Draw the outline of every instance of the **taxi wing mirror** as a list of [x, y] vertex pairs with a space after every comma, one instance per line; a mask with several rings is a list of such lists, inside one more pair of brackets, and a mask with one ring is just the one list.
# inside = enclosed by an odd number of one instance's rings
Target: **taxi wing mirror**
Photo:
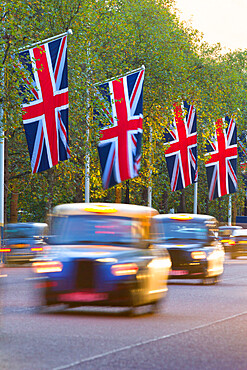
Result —
[[50, 236], [44, 236], [43, 241], [47, 244], [53, 244], [55, 239], [55, 236], [54, 236], [48, 235]]
[[212, 242], [216, 240], [217, 240], [217, 236], [213, 235], [209, 235], [208, 238], [210, 242]]

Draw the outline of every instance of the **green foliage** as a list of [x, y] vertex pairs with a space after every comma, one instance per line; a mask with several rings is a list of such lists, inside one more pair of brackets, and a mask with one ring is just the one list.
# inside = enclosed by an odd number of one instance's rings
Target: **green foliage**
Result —
[[[189, 186], [182, 192], [171, 192], [164, 154], [163, 131], [173, 120], [172, 111], [173, 103], [183, 101], [194, 102], [197, 110], [198, 122], [199, 180], [198, 189], [198, 205], [200, 213], [209, 213], [225, 220], [227, 213], [228, 196], [209, 202], [204, 162], [205, 144], [207, 138], [211, 136], [214, 130], [214, 122], [227, 114], [236, 118], [239, 134], [244, 130], [247, 116], [246, 99], [246, 70], [247, 56], [246, 51], [236, 51], [222, 56], [220, 45], [210, 46], [203, 42], [200, 34], [189, 26], [181, 23], [174, 13], [174, 0], [146, 0], [139, 2], [132, 0], [89, 1], [75, 0], [56, 0], [18, 1], [8, 0], [0, 8], [1, 19], [0, 36], [0, 70], [4, 72], [4, 78], [1, 82], [0, 98], [3, 102], [5, 112], [4, 119], [5, 138], [8, 151], [8, 208], [12, 191], [19, 191], [19, 207], [27, 217], [42, 221], [46, 219], [46, 215], [54, 205], [66, 202], [83, 202], [85, 198], [84, 192], [86, 152], [90, 153], [90, 200], [115, 202], [115, 188], [104, 190], [102, 186], [97, 148], [99, 137], [99, 129], [98, 122], [92, 119], [93, 107], [99, 106], [94, 85], [145, 65], [143, 138], [142, 163], [139, 176], [129, 181], [130, 203], [147, 204], [147, 188], [151, 185], [153, 206], [161, 212], [168, 212], [172, 208], [178, 210], [181, 203], [181, 197], [185, 197], [186, 212], [193, 212], [193, 186]], [[70, 108], [69, 118], [71, 158], [45, 173], [31, 174], [30, 163], [21, 116], [21, 98], [18, 93], [23, 76], [23, 71], [18, 68], [17, 50], [33, 43], [67, 31], [70, 27], [74, 34], [68, 37], [69, 102]], [[233, 196], [240, 213], [243, 206], [244, 185], [239, 175], [239, 191]], [[127, 183], [121, 185], [123, 202], [124, 201]], [[90, 141], [87, 141], [88, 121], [90, 125]], [[26, 78], [29, 78], [28, 72], [24, 72]]]

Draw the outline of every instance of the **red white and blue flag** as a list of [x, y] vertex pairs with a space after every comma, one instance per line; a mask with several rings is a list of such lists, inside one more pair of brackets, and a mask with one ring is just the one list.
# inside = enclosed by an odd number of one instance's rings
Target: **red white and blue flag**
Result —
[[141, 159], [141, 149], [143, 128], [143, 88], [145, 67], [142, 67], [141, 69], [125, 76], [102, 84], [97, 87], [102, 104], [102, 111], [106, 118], [107, 124], [105, 125], [101, 123], [102, 127], [100, 132], [101, 136], [98, 148], [102, 174], [102, 182], [105, 189], [109, 188], [128, 179], [138, 177]]
[[235, 121], [226, 116], [225, 119], [218, 119], [216, 122], [216, 130], [214, 138], [212, 140], [208, 141], [205, 165], [206, 165], [206, 169], [209, 192], [209, 201], [237, 191], [237, 158], [238, 154], [237, 145], [237, 130]]
[[182, 105], [178, 104], [174, 104], [174, 122], [169, 129], [165, 130], [165, 141], [171, 145], [165, 150], [165, 155], [169, 176], [170, 178], [171, 190], [174, 191], [182, 189], [193, 183], [197, 182], [198, 171], [197, 168], [197, 121], [196, 110], [194, 106], [188, 104], [184, 101]]
[[247, 167], [247, 134], [245, 133], [244, 133], [239, 137], [238, 138], [238, 154], [240, 161], [240, 166], [242, 171], [246, 171]]
[[70, 156], [68, 141], [68, 87], [67, 64], [67, 35], [60, 38], [22, 52], [18, 55], [23, 68], [27, 69], [32, 77], [31, 81], [23, 78], [24, 84], [21, 89], [21, 94], [23, 98], [22, 111], [23, 109], [23, 121], [31, 162], [32, 172], [34, 173], [46, 170], [58, 164], [59, 161], [67, 160]]

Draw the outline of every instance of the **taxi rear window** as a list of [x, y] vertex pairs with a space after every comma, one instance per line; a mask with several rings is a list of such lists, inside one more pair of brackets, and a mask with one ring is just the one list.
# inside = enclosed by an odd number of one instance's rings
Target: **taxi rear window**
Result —
[[110, 216], [102, 217], [102, 215], [71, 215], [73, 216], [55, 217], [52, 219], [51, 234], [54, 238], [53, 240], [55, 244], [69, 244], [100, 243], [139, 243], [143, 238], [144, 229], [140, 221], [136, 219], [125, 217], [112, 217]]
[[14, 226], [10, 225], [6, 227], [4, 234], [5, 234], [5, 238], [10, 239], [29, 238], [33, 237], [35, 234], [35, 228], [30, 226], [31, 227], [19, 226]]

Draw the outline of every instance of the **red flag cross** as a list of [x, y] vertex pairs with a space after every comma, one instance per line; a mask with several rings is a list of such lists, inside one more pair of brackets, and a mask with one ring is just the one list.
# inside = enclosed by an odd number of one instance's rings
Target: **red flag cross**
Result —
[[[37, 121], [41, 115], [45, 117], [45, 128], [43, 125], [42, 136], [47, 135], [51, 154], [52, 166], [58, 164], [58, 139], [56, 123], [56, 114], [55, 110], [60, 107], [68, 104], [68, 91], [60, 91], [56, 92], [56, 88], [55, 83], [59, 69], [62, 54], [61, 52], [53, 75], [52, 67], [48, 61], [44, 45], [34, 48], [33, 51], [39, 82], [39, 88], [42, 98], [31, 103], [23, 109], [23, 120], [34, 120], [37, 116]], [[41, 153], [42, 147], [42, 140], [40, 140], [38, 152]], [[65, 36], [62, 41], [61, 51], [63, 49], [66, 41]], [[36, 166], [39, 165], [37, 161]], [[54, 76], [55, 80], [51, 77]]]
[[[115, 108], [115, 113], [113, 110], [114, 122], [114, 126], [100, 131], [101, 135], [102, 133], [101, 141], [117, 138], [118, 142], [117, 149], [118, 147], [118, 156], [119, 170], [121, 181], [131, 178], [129, 163], [128, 131], [133, 130], [137, 130], [142, 127], [142, 118], [132, 119], [129, 117], [124, 87], [123, 78], [119, 80], [112, 81], [113, 95], [113, 104]], [[143, 74], [143, 70], [139, 77], [136, 86], [136, 90], [133, 92], [130, 103], [130, 109], [136, 95], [137, 90]]]
[[[183, 116], [181, 105], [174, 104], [174, 108], [175, 118], [177, 137], [173, 135], [175, 140], [171, 142], [169, 148], [165, 149], [165, 154], [171, 154], [176, 152], [180, 152], [181, 161], [183, 170], [182, 170], [184, 178], [184, 183], [185, 181], [184, 188], [191, 184], [190, 176], [189, 161], [189, 147], [197, 144], [197, 134], [195, 133], [188, 136], [188, 128], [184, 121]], [[176, 176], [178, 175], [179, 167], [177, 165], [177, 172]], [[187, 120], [190, 122], [190, 119]], [[192, 109], [191, 112], [192, 115]]]
[[[226, 144], [230, 134], [231, 134], [231, 129], [228, 130], [227, 135], [224, 134], [223, 127], [223, 119], [218, 119], [216, 123], [216, 134], [218, 146], [218, 151], [214, 143], [211, 144], [215, 150], [213, 153], [207, 153], [211, 157], [205, 161], [206, 164], [211, 164], [219, 162], [218, 166], [219, 170], [220, 183], [221, 189], [221, 194], [228, 194], [227, 187], [226, 178], [227, 170], [226, 163], [228, 157], [237, 156], [237, 146], [232, 147], [228, 147]], [[216, 182], [217, 177], [215, 177]]]

